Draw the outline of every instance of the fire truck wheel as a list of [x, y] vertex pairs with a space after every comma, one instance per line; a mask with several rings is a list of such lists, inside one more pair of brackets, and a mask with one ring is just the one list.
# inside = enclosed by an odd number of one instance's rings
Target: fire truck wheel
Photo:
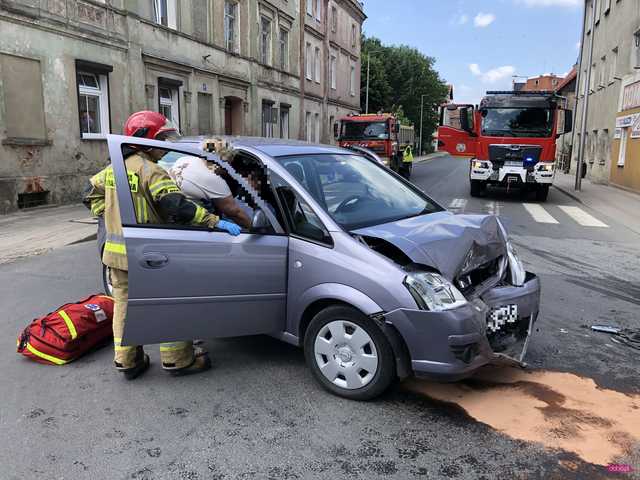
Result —
[[547, 200], [549, 191], [549, 185], [538, 185], [535, 193], [537, 201], [544, 202]]
[[470, 180], [470, 195], [473, 197], [477, 197], [481, 196], [484, 192], [486, 188], [486, 187], [485, 183], [479, 180]]

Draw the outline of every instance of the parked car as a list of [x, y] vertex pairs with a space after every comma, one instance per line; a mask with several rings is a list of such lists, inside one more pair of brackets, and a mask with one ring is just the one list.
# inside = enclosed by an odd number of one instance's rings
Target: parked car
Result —
[[[269, 139], [232, 138], [235, 159], [232, 165], [201, 149], [202, 138], [184, 138], [175, 144], [128, 137], [108, 136], [128, 254], [130, 274], [128, 316], [123, 340], [124, 344], [148, 344], [189, 339], [266, 334], [303, 348], [308, 365], [318, 382], [334, 394], [353, 399], [370, 399], [384, 392], [395, 378], [413, 375], [446, 381], [464, 379], [482, 366], [497, 360], [522, 362], [539, 309], [540, 285], [537, 276], [525, 271], [498, 217], [487, 215], [453, 215], [408, 181], [363, 154], [335, 147]], [[236, 238], [225, 233], [192, 226], [137, 224], [122, 155], [123, 144], [166, 149], [165, 164], [182, 155], [196, 155], [214, 161], [228, 172], [232, 189], [254, 208], [253, 227]], [[262, 176], [257, 190], [244, 179], [251, 169]]]

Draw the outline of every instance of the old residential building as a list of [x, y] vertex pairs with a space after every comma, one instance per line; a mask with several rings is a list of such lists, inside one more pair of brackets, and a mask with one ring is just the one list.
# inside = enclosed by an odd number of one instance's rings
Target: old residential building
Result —
[[331, 142], [333, 119], [359, 110], [360, 34], [365, 17], [361, 3], [353, 0], [0, 0], [0, 213], [39, 203], [77, 202], [89, 176], [106, 164], [108, 156], [104, 134], [122, 132], [122, 125], [130, 113], [143, 109], [158, 110], [174, 121], [184, 134], [241, 134]]
[[[613, 184], [640, 191], [640, 124], [635, 114], [640, 113], [640, 99], [633, 100], [634, 83], [640, 80], [637, 70], [640, 66], [640, 2], [633, 0], [587, 0], [582, 53], [580, 64], [578, 98], [576, 116], [572, 168], [574, 173], [577, 160], [584, 97], [585, 81], [589, 81], [589, 110], [586, 123], [586, 143], [584, 158], [587, 168], [587, 175], [592, 181]], [[591, 74], [587, 80], [588, 49], [592, 34], [594, 43]], [[622, 144], [624, 154], [619, 153]], [[592, 18], [595, 24], [592, 31]]]

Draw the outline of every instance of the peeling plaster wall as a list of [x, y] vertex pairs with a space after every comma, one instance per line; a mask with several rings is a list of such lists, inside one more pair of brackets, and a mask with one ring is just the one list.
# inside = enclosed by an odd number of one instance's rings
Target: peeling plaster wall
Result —
[[[40, 60], [46, 141], [32, 144], [7, 144], [7, 119], [4, 113], [2, 74], [0, 69], [0, 214], [16, 210], [18, 194], [39, 189], [50, 191], [48, 203], [59, 204], [79, 201], [88, 179], [108, 163], [106, 141], [81, 139], [76, 78], [76, 60], [83, 60], [113, 67], [108, 76], [110, 133], [121, 134], [124, 120], [134, 111], [158, 108], [158, 77], [180, 80], [179, 95], [181, 127], [184, 134], [199, 134], [198, 93], [211, 95], [211, 134], [224, 133], [225, 97], [229, 97], [240, 106], [234, 113], [234, 122], [242, 120], [242, 134], [261, 135], [262, 100], [273, 101], [275, 107], [290, 105], [289, 134], [293, 140], [304, 133], [304, 125], [299, 124], [301, 106], [321, 115], [321, 141], [330, 142], [332, 136], [329, 115], [336, 117], [358, 110], [359, 82], [355, 97], [330, 96], [327, 84], [328, 40], [324, 23], [308, 18], [305, 36], [310, 34], [313, 43], [323, 47], [321, 85], [312, 85], [301, 103], [299, 67], [305, 53], [300, 51], [300, 0], [240, 0], [240, 52], [232, 55], [224, 49], [224, 0], [178, 2], [178, 32], [154, 23], [152, 0], [108, 0], [104, 3], [87, 0], [0, 0], [0, 53]], [[340, 38], [332, 41], [355, 62], [359, 62], [359, 45], [352, 50], [348, 34], [352, 21], [361, 26], [364, 16], [354, 0], [334, 0], [341, 10]], [[259, 19], [261, 11], [269, 11], [272, 18], [272, 61], [270, 65], [259, 64]], [[289, 66], [285, 71], [279, 69], [277, 36], [281, 25], [289, 29]], [[348, 65], [339, 66], [339, 83], [348, 79]], [[207, 22], [197, 22], [199, 14], [206, 15]], [[191, 11], [194, 7], [207, 8], [204, 12]], [[328, 9], [328, 0], [322, 0], [323, 8]], [[279, 123], [275, 128], [276, 136], [280, 131]]]

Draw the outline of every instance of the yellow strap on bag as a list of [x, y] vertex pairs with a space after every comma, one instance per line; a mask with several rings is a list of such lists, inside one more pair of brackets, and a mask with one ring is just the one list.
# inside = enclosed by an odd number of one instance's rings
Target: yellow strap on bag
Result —
[[72, 340], [77, 338], [77, 332], [75, 326], [72, 321], [70, 317], [68, 315], [64, 310], [60, 310], [58, 313], [60, 316], [64, 321], [69, 331]]
[[32, 353], [32, 354], [41, 358], [57, 365], [62, 365], [68, 363], [67, 361], [41, 352], [36, 349], [28, 342], [26, 345], [27, 350]]

